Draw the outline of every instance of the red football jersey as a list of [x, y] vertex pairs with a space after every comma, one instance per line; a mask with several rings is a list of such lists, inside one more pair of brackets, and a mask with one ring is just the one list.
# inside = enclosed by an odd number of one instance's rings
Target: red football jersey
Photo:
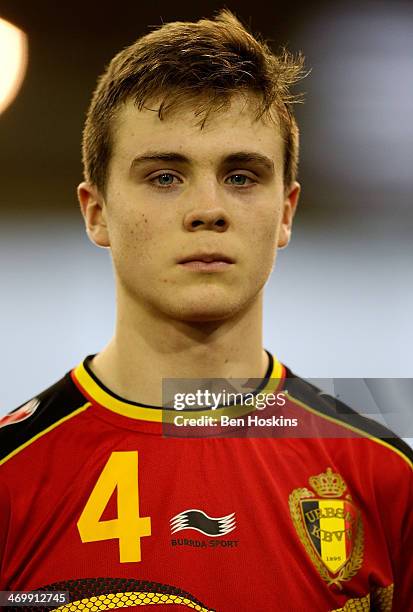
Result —
[[[210, 412], [215, 421], [184, 435], [165, 435], [164, 410], [123, 400], [102, 385], [89, 368], [90, 357], [52, 387], [0, 420], [0, 590], [68, 591], [70, 603], [54, 605], [61, 610], [139, 609], [146, 605], [164, 610], [319, 612], [356, 610], [413, 611], [413, 477], [411, 449], [387, 430], [349, 410], [293, 374], [273, 358], [261, 388], [284, 393], [285, 405], [269, 405], [260, 410], [243, 407], [235, 413], [223, 408]], [[238, 417], [228, 425], [222, 425], [227, 414]], [[191, 411], [191, 418], [206, 414]]]

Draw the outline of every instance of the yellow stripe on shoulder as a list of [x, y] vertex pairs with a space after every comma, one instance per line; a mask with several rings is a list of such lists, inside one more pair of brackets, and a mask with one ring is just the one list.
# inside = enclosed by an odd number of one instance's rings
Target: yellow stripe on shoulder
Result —
[[0, 460], [0, 465], [4, 464], [7, 461], [16, 455], [21, 451], [33, 443], [37, 440], [57, 427], [63, 423], [69, 420], [73, 417], [86, 410], [91, 404], [90, 402], [86, 402], [84, 405], [54, 423], [37, 434], [35, 435], [23, 444], [15, 449], [5, 457]]
[[409, 466], [413, 471], [413, 462], [404, 453], [394, 446], [362, 429], [349, 424], [337, 418], [325, 414], [309, 406], [300, 400], [296, 399], [292, 394], [288, 394], [288, 398], [306, 410], [328, 421], [339, 425], [346, 429], [362, 435], [362, 437], [367, 438], [391, 450], [402, 458]]

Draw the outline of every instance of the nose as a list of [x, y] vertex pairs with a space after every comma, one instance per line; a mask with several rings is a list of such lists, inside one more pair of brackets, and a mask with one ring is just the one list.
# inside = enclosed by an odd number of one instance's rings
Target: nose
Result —
[[221, 207], [202, 211], [200, 210], [194, 210], [186, 214], [184, 218], [184, 226], [187, 231], [210, 230], [218, 232], [223, 232], [227, 230], [229, 226], [229, 219], [227, 214]]

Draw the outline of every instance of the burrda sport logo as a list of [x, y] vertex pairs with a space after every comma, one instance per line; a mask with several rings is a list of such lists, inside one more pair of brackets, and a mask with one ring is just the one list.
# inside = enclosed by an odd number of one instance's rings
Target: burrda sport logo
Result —
[[190, 529], [197, 531], [207, 536], [218, 537], [226, 535], [236, 528], [235, 512], [222, 517], [211, 517], [201, 510], [197, 509], [188, 509], [178, 514], [171, 519], [170, 518], [171, 532], [173, 534], [179, 531]]

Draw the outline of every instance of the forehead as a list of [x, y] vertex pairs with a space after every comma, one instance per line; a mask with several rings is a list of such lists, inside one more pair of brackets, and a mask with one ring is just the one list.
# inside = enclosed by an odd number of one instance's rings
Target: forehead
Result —
[[137, 154], [149, 150], [162, 150], [182, 152], [200, 161], [208, 161], [212, 163], [214, 159], [234, 150], [248, 150], [252, 148], [278, 162], [283, 158], [283, 143], [277, 116], [273, 120], [260, 118], [256, 120], [256, 100], [234, 95], [228, 107], [211, 113], [201, 129], [202, 118], [195, 103], [187, 103], [166, 113], [162, 120], [158, 116], [159, 103], [147, 104], [143, 110], [139, 110], [133, 102], [129, 101], [120, 108], [112, 124], [112, 159], [131, 161]]

